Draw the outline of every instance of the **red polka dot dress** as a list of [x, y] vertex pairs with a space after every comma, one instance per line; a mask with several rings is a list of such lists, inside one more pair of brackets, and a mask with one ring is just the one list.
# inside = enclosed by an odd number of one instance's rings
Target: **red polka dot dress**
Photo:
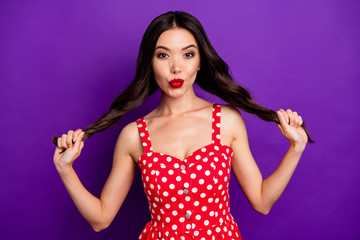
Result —
[[141, 170], [142, 180], [149, 205], [151, 220], [145, 226], [138, 240], [184, 240], [197, 239], [204, 240], [213, 239], [240, 240], [241, 236], [237, 224], [230, 213], [229, 196], [229, 179], [233, 152], [231, 148], [220, 143], [220, 128], [221, 106], [214, 103], [212, 117], [212, 143], [195, 151], [185, 159], [181, 160], [173, 156], [153, 151], [147, 127], [144, 118], [139, 119], [137, 123], [143, 146], [144, 153], [139, 159], [138, 164]]

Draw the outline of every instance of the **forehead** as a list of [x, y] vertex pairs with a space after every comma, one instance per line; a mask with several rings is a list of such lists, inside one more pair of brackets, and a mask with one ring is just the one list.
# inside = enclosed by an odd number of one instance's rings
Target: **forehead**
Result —
[[171, 29], [167, 30], [162, 33], [157, 41], [156, 46], [164, 46], [168, 48], [181, 48], [188, 45], [193, 44], [197, 47], [197, 43], [196, 40], [192, 34], [187, 30], [182, 28], [174, 28], [176, 29]]

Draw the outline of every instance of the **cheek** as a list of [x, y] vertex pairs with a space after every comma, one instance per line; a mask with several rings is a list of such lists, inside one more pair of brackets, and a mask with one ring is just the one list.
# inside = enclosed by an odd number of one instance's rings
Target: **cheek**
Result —
[[193, 59], [195, 60], [190, 64], [188, 66], [189, 71], [196, 72], [200, 69], [200, 59], [195, 59], [197, 60]]
[[195, 73], [199, 70], [199, 64], [192, 64], [188, 66], [187, 67], [187, 72], [190, 73], [194, 74]]
[[164, 69], [160, 68], [156, 68], [154, 69], [153, 70], [153, 74], [156, 81], [158, 82], [165, 78], [166, 78], [166, 73], [165, 75]]
[[164, 68], [157, 66], [153, 66], [153, 73], [152, 73], [154, 77], [155, 81], [160, 88], [166, 81], [167, 80], [163, 80], [167, 78], [167, 76], [164, 70]]
[[156, 76], [160, 77], [165, 75], [167, 70], [166, 65], [158, 63], [154, 63], [156, 64], [152, 64], [152, 68], [154, 75], [155, 76]]

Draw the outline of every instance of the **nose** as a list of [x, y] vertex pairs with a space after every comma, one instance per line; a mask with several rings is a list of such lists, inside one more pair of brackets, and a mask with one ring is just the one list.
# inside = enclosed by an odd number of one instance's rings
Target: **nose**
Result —
[[181, 70], [180, 63], [178, 59], [172, 59], [171, 64], [170, 70], [172, 74], [177, 74], [181, 72]]

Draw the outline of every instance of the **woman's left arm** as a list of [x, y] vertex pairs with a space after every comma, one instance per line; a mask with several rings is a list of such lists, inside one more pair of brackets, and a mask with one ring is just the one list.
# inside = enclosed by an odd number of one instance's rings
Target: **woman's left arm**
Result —
[[261, 173], [252, 155], [249, 147], [247, 134], [244, 122], [240, 114], [236, 110], [226, 111], [229, 113], [223, 115], [224, 121], [228, 121], [229, 124], [224, 124], [226, 133], [226, 126], [232, 126], [231, 132], [228, 129], [228, 136], [232, 134], [231, 146], [234, 151], [232, 163], [232, 169], [235, 176], [246, 197], [254, 209], [258, 212], [265, 215], [269, 212], [273, 205], [281, 195], [288, 183], [296, 168], [308, 140], [305, 131], [301, 128], [302, 122], [302, 118], [297, 113], [290, 110], [285, 111], [281, 109], [277, 112], [280, 122], [278, 126], [283, 135], [289, 140], [290, 146], [288, 150], [277, 169], [267, 178], [263, 180]]

